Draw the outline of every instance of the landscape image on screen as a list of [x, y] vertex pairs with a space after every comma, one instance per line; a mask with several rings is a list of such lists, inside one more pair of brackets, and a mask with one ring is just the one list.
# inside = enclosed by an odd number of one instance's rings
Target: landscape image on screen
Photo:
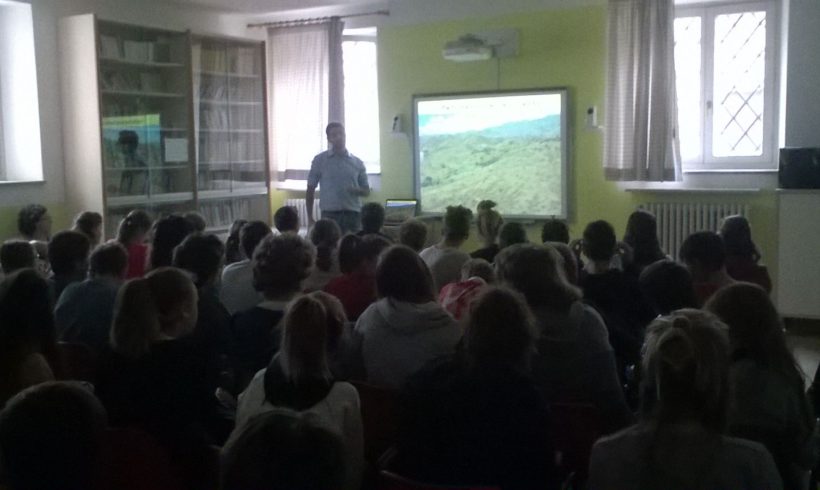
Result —
[[563, 206], [562, 97], [564, 92], [554, 92], [431, 99], [421, 98], [416, 99], [416, 130], [417, 186], [422, 213], [441, 213], [450, 205], [460, 204], [474, 210], [479, 201], [489, 198], [497, 203], [496, 209], [503, 215], [534, 216], [566, 216]]

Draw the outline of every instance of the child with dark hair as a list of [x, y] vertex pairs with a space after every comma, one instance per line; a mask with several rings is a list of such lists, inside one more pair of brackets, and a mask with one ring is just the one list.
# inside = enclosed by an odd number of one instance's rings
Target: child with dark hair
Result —
[[660, 245], [657, 235], [657, 224], [655, 216], [647, 210], [637, 210], [629, 216], [623, 241], [631, 248], [631, 260], [625, 266], [625, 272], [637, 278], [645, 267], [657, 261], [667, 258]]
[[97, 352], [104, 350], [108, 343], [116, 298], [125, 276], [128, 257], [125, 248], [117, 242], [110, 242], [96, 248], [92, 253], [89, 260], [89, 279], [68, 286], [58, 300], [55, 310], [55, 324], [61, 340], [86, 344]]
[[600, 220], [590, 223], [584, 231], [582, 248], [588, 260], [580, 277], [579, 284], [584, 292], [584, 299], [591, 303], [602, 315], [609, 331], [609, 339], [621, 368], [621, 375], [624, 367], [639, 362], [644, 328], [655, 315], [643, 299], [636, 279], [611, 266], [613, 258], [616, 252], [617, 242], [614, 229], [608, 222]]
[[593, 447], [590, 464], [589, 488], [600, 490], [620, 490], [634, 488], [681, 489], [698, 489], [779, 490], [783, 487], [772, 457], [764, 447], [757, 443], [724, 435], [730, 390], [729, 379], [730, 352], [726, 327], [713, 315], [696, 310], [679, 310], [669, 316], [656, 319], [647, 330], [646, 353], [642, 362], [643, 378], [641, 422], [610, 437], [599, 439]]
[[556, 219], [549, 219], [543, 224], [541, 234], [542, 243], [551, 242], [557, 242], [569, 245], [570, 239], [569, 230], [566, 222]]
[[447, 285], [442, 288], [438, 296], [438, 301], [442, 306], [449, 313], [457, 320], [461, 320], [469, 310], [470, 304], [480, 295], [487, 285], [495, 282], [495, 273], [491, 264], [484, 259], [473, 258], [464, 263], [461, 272], [461, 280]]
[[325, 286], [324, 291], [337, 297], [342, 303], [348, 318], [353, 322], [377, 299], [376, 288], [376, 268], [379, 256], [382, 251], [390, 246], [390, 242], [376, 235], [370, 235], [362, 238], [355, 235], [348, 234], [341, 240], [338, 253], [340, 270], [342, 275], [332, 280]]
[[17, 223], [19, 232], [25, 240], [32, 241], [48, 242], [51, 237], [51, 233], [52, 219], [47, 210], [44, 206], [37, 204], [30, 204], [20, 209]]
[[461, 336], [461, 330], [453, 319], [436, 301], [430, 272], [419, 256], [407, 247], [397, 245], [389, 248], [379, 260], [375, 278], [379, 299], [363, 312], [356, 323], [354, 338], [360, 342], [363, 362], [368, 383], [394, 389], [400, 388], [408, 376], [419, 370], [425, 363], [438, 357], [452, 353]]
[[182, 216], [176, 215], [168, 215], [155, 222], [153, 228], [153, 233], [149, 259], [150, 269], [155, 269], [170, 266], [173, 260], [173, 250], [178, 245], [190, 234], [195, 232], [190, 222]]
[[86, 490], [94, 487], [94, 482], [100, 462], [102, 441], [107, 422], [105, 409], [91, 392], [77, 384], [64, 382], [48, 382], [26, 389], [9, 401], [6, 407], [0, 414], [0, 451], [4, 463], [0, 469], [0, 481], [11, 490]]
[[344, 444], [347, 473], [345, 489], [359, 490], [363, 466], [363, 437], [359, 398], [356, 388], [347, 382], [333, 380], [328, 355], [328, 317], [330, 313], [314, 293], [298, 297], [288, 307], [282, 322], [280, 350], [271, 360], [266, 369], [257, 372], [244, 392], [240, 395], [237, 410], [234, 437], [243, 431], [249, 420], [260, 413], [286, 409], [308, 414], [341, 438]]
[[481, 258], [491, 263], [500, 249], [498, 242], [499, 231], [504, 222], [502, 217], [499, 212], [495, 210], [496, 202], [489, 200], [482, 200], [477, 206], [477, 216], [476, 221], [477, 233], [482, 241], [483, 247], [469, 254], [473, 258]]
[[207, 227], [207, 223], [204, 217], [198, 212], [194, 211], [190, 211], [183, 214], [183, 218], [189, 222], [192, 233], [204, 233]]
[[703, 304], [719, 289], [735, 282], [727, 272], [725, 264], [726, 257], [724, 244], [721, 238], [716, 232], [702, 231], [689, 235], [682, 244], [679, 253], [681, 261], [685, 264], [691, 274], [695, 291], [699, 304]]
[[62, 231], [54, 235], [48, 246], [48, 255], [52, 273], [49, 282], [55, 302], [59, 298], [65, 288], [70, 284], [83, 281], [86, 277], [87, 273], [90, 244], [87, 237], [81, 233], [73, 231]]
[[507, 222], [501, 228], [499, 234], [499, 247], [502, 249], [515, 244], [528, 242], [526, 231], [523, 225], [517, 222]]
[[395, 458], [389, 469], [418, 480], [459, 486], [471, 484], [521, 490], [555, 488], [550, 417], [547, 404], [529, 376], [530, 362], [538, 336], [531, 314], [522, 296], [508, 289], [490, 287], [471, 306], [461, 353], [429, 364], [406, 383], [400, 434]]
[[274, 227], [281, 233], [298, 233], [300, 228], [299, 216], [295, 207], [291, 206], [281, 206], [274, 214]]
[[100, 244], [102, 236], [102, 216], [96, 212], [86, 211], [79, 214], [75, 219], [72, 230], [82, 233], [88, 238], [92, 248]]
[[295, 413], [282, 410], [263, 413], [253, 418], [231, 442], [222, 449], [222, 490], [274, 490], [287, 489], [340, 490], [344, 484], [346, 471], [344, 447], [338, 437], [325, 428]]
[[236, 392], [242, 391], [258, 371], [264, 368], [279, 349], [280, 343], [279, 323], [284, 315], [287, 304], [302, 292], [302, 283], [308, 276], [314, 264], [315, 252], [313, 245], [295, 234], [270, 235], [264, 238], [255, 249], [253, 256], [253, 287], [263, 295], [264, 300], [254, 307], [234, 315], [231, 322], [231, 331], [233, 338], [232, 358], [236, 373], [237, 383]]
[[309, 234], [311, 241], [317, 249], [316, 265], [311, 274], [306, 280], [304, 284], [304, 291], [309, 292], [321, 290], [332, 280], [338, 277], [341, 273], [339, 267], [337, 253], [339, 241], [341, 237], [341, 232], [339, 226], [335, 221], [327, 219], [320, 219], [314, 225]]
[[676, 310], [684, 308], [698, 308], [698, 302], [695, 295], [691, 274], [684, 266], [671, 260], [659, 260], [644, 268], [639, 279], [639, 285], [645, 299], [657, 315], [668, 315]]
[[414, 218], [410, 218], [402, 223], [399, 230], [399, 243], [409, 247], [418, 253], [423, 249], [426, 243], [427, 235], [427, 227], [423, 221]]
[[360, 212], [360, 216], [362, 229], [355, 233], [359, 236], [371, 235], [377, 235], [387, 240], [392, 243], [392, 238], [382, 232], [385, 219], [385, 209], [381, 204], [374, 202], [368, 202], [363, 205]]
[[231, 224], [226, 242], [225, 262], [226, 266], [240, 261], [247, 258], [241, 248], [239, 235], [241, 229], [248, 221], [244, 219], [237, 219]]
[[151, 218], [145, 211], [139, 210], [132, 210], [120, 223], [118, 228], [116, 240], [125, 247], [128, 253], [128, 269], [126, 273], [126, 279], [142, 277], [146, 270], [148, 263], [148, 258], [149, 246], [145, 243], [152, 226], [152, 222]]
[[5, 278], [0, 285], [0, 374], [0, 408], [12, 396], [28, 386], [54, 379], [55, 373], [60, 374], [60, 368], [56, 345], [56, 336], [52, 311], [52, 301], [47, 282], [34, 269], [22, 269]]
[[726, 253], [726, 266], [727, 272], [733, 279], [757, 284], [771, 294], [772, 283], [766, 267], [759, 264], [761, 255], [752, 239], [750, 224], [746, 218], [740, 215], [733, 215], [725, 218], [721, 227], [720, 234], [723, 241]]
[[815, 421], [811, 404], [804, 392], [804, 377], [797, 362], [788, 347], [780, 315], [765, 290], [754, 284], [740, 282], [721, 288], [709, 300], [703, 308], [719, 317], [728, 327], [731, 361], [729, 369], [729, 391], [728, 432], [732, 435], [764, 444], [774, 458], [784, 483], [784, 488], [797, 490], [803, 488], [816, 461], [815, 450], [817, 438], [814, 434]]
[[444, 218], [443, 236], [440, 242], [423, 250], [419, 255], [429, 268], [433, 277], [435, 291], [438, 292], [444, 285], [459, 280], [461, 267], [471, 256], [459, 249], [469, 236], [470, 224], [472, 217], [471, 210], [462, 206], [448, 206]]
[[252, 308], [265, 298], [253, 287], [253, 266], [252, 259], [254, 251], [261, 241], [272, 234], [272, 230], [268, 224], [261, 221], [252, 221], [245, 224], [239, 231], [239, 242], [244, 258], [237, 262], [227, 265], [222, 272], [220, 292], [220, 299], [223, 304], [230, 314], [232, 314]]
[[3, 243], [0, 249], [0, 264], [4, 275], [9, 275], [18, 270], [26, 268], [35, 268], [37, 256], [33, 246], [29, 242], [22, 240], [10, 240]]

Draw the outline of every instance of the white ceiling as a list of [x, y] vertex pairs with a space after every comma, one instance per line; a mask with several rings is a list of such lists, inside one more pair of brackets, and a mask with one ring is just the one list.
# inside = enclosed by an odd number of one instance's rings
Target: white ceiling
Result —
[[339, 7], [347, 7], [359, 5], [369, 5], [373, 3], [373, 0], [172, 0], [176, 3], [212, 8], [220, 11], [251, 14], [260, 14], [317, 8], [334, 6]]

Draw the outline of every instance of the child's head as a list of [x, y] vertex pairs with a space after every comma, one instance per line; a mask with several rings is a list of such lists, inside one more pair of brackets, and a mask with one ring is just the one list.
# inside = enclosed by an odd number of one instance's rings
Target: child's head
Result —
[[523, 244], [516, 244], [501, 251], [496, 258], [495, 265], [499, 282], [510, 287], [522, 293], [531, 307], [544, 307], [560, 311], [567, 311], [572, 303], [582, 298], [582, 293], [568, 282], [562, 268], [562, 261], [558, 251], [547, 245]]
[[18, 230], [23, 237], [28, 240], [35, 240], [46, 241], [50, 240], [52, 220], [44, 206], [37, 204], [31, 204], [22, 208], [18, 214]]
[[331, 432], [297, 413], [277, 410], [262, 413], [252, 418], [235, 439], [224, 448], [221, 462], [222, 490], [281, 489], [336, 490], [343, 487], [345, 476], [345, 455], [341, 440]]
[[281, 233], [298, 233], [300, 226], [298, 213], [295, 207], [291, 206], [282, 206], [274, 214], [274, 227]]
[[598, 220], [588, 224], [583, 233], [583, 253], [591, 260], [597, 262], [609, 262], [615, 254], [616, 250], [617, 240], [614, 229], [611, 224], [603, 220]]
[[376, 272], [376, 286], [379, 297], [414, 303], [423, 303], [435, 300], [432, 277], [428, 268], [416, 252], [408, 247], [401, 245], [395, 245], [388, 248], [380, 258]]
[[128, 262], [128, 255], [126, 250], [123, 245], [118, 242], [112, 241], [99, 246], [91, 253], [89, 260], [89, 276], [93, 278], [106, 277], [120, 279], [124, 278], [127, 270]]
[[75, 218], [73, 230], [84, 234], [89, 240], [92, 247], [96, 247], [100, 243], [102, 236], [102, 216], [96, 212], [86, 211], [81, 213]]
[[207, 227], [207, 223], [204, 217], [198, 212], [192, 211], [184, 213], [183, 218], [188, 221], [192, 232], [203, 233]]
[[384, 223], [385, 217], [385, 212], [384, 208], [381, 204], [374, 202], [368, 202], [363, 205], [361, 209], [361, 217], [362, 233], [369, 234], [379, 233]]
[[28, 352], [42, 352], [55, 344], [56, 336], [53, 314], [53, 304], [48, 284], [44, 278], [33, 269], [22, 269], [6, 277], [0, 284], [0, 350], [7, 352], [22, 348]]
[[755, 262], [760, 261], [760, 254], [752, 239], [750, 224], [746, 218], [740, 215], [734, 215], [724, 218], [720, 231], [720, 235], [724, 244], [727, 256], [736, 256], [748, 258]]
[[248, 221], [244, 219], [236, 219], [232, 224], [229, 230], [228, 236], [225, 243], [226, 249], [226, 264], [237, 262], [247, 257], [241, 249], [240, 240], [240, 233], [241, 229]]
[[377, 235], [368, 235], [363, 237], [359, 237], [355, 235], [349, 234], [340, 240], [338, 255], [340, 269], [342, 273], [347, 274], [359, 270], [369, 273], [375, 272], [376, 263], [381, 252], [392, 244], [386, 239]]
[[448, 206], [445, 213], [444, 222], [443, 235], [446, 241], [455, 244], [461, 244], [469, 237], [470, 223], [472, 216], [472, 210], [459, 205], [457, 206]]
[[251, 259], [256, 248], [265, 237], [272, 235], [272, 231], [268, 224], [267, 224], [262, 221], [250, 221], [243, 226], [239, 233], [239, 238], [241, 247], [245, 255], [249, 259]]
[[529, 365], [529, 359], [534, 352], [537, 333], [532, 316], [524, 298], [518, 293], [510, 289], [491, 286], [472, 302], [465, 334], [465, 346], [468, 359], [474, 367], [486, 367], [509, 366], [525, 371]]
[[495, 243], [501, 227], [503, 223], [503, 219], [498, 211], [495, 210], [496, 202], [489, 200], [482, 200], [477, 207], [477, 214], [476, 223], [478, 235], [485, 243], [490, 244]]
[[198, 294], [193, 282], [185, 272], [171, 267], [163, 267], [152, 271], [142, 278], [132, 279], [124, 284], [117, 296], [111, 332], [111, 343], [114, 351], [131, 358], [140, 358], [149, 352], [152, 344], [161, 340], [181, 337], [193, 332], [198, 318], [197, 308]]
[[315, 291], [308, 295], [322, 304], [325, 308], [327, 324], [327, 335], [328, 345], [331, 349], [335, 349], [344, 333], [344, 327], [348, 320], [343, 306], [340, 300], [336, 297], [322, 291]]
[[90, 244], [88, 239], [84, 234], [74, 231], [61, 231], [54, 235], [48, 246], [48, 255], [52, 272], [58, 276], [66, 276], [84, 274], [88, 266], [88, 257], [90, 250]]
[[644, 297], [656, 313], [662, 315], [670, 315], [673, 311], [683, 308], [698, 308], [698, 303], [694, 290], [691, 273], [684, 266], [671, 260], [660, 260], [649, 265], [641, 273], [639, 279], [639, 285]]
[[566, 243], [560, 242], [544, 242], [544, 245], [552, 247], [560, 256], [562, 260], [561, 264], [566, 280], [572, 285], [577, 285], [579, 281], [578, 274], [579, 276], [577, 257]]
[[152, 227], [152, 219], [145, 211], [139, 210], [133, 210], [120, 222], [117, 235], [117, 241], [127, 247], [134, 244], [141, 244]]
[[317, 380], [327, 380], [331, 378], [327, 357], [327, 312], [322, 302], [310, 295], [303, 295], [294, 300], [288, 307], [282, 322], [282, 334], [280, 351], [278, 357], [278, 361], [286, 378], [291, 382], [298, 385]]
[[22, 240], [10, 240], [3, 243], [0, 249], [0, 265], [4, 274], [8, 275], [18, 270], [26, 268], [34, 268], [36, 264], [36, 260], [37, 256], [33, 247], [28, 241]]
[[256, 290], [262, 292], [267, 299], [286, 299], [301, 291], [301, 282], [310, 275], [314, 263], [315, 251], [313, 245], [295, 234], [268, 235], [259, 244], [253, 254], [253, 285]]
[[682, 244], [679, 252], [680, 258], [686, 265], [690, 272], [695, 282], [703, 282], [707, 281], [712, 273], [719, 271], [725, 267], [725, 251], [723, 242], [720, 236], [716, 233], [708, 231], [702, 231], [691, 234], [687, 237]]
[[568, 244], [570, 240], [568, 225], [563, 221], [555, 219], [548, 219], [543, 225], [541, 235], [542, 243], [551, 242], [558, 242]]
[[499, 234], [499, 245], [502, 249], [515, 244], [528, 242], [526, 231], [523, 225], [517, 222], [507, 222], [501, 228]]
[[170, 266], [172, 263], [174, 248], [182, 242], [187, 236], [193, 232], [193, 228], [190, 222], [180, 215], [168, 215], [158, 220], [154, 225], [150, 256], [150, 260], [151, 268], [156, 268]]
[[195, 285], [200, 288], [217, 283], [217, 281], [224, 262], [224, 252], [225, 248], [222, 242], [214, 235], [209, 234], [205, 235], [195, 233], [185, 238], [182, 243], [174, 249], [173, 260], [173, 265], [192, 274]]
[[93, 487], [93, 479], [98, 466], [103, 435], [107, 423], [105, 409], [92, 393], [78, 384], [69, 382], [47, 382], [24, 390], [11, 399], [0, 414], [0, 454], [4, 463], [0, 472], [0, 479], [11, 488], [33, 490], [86, 490]]
[[314, 225], [310, 233], [310, 239], [317, 249], [316, 267], [323, 271], [329, 271], [333, 264], [333, 254], [336, 249], [341, 236], [341, 232], [338, 225], [335, 221], [327, 219], [320, 219]]
[[495, 272], [492, 265], [484, 259], [478, 258], [471, 258], [462, 265], [461, 272], [461, 281], [466, 280], [472, 277], [479, 277], [482, 279], [488, 284], [494, 283], [496, 279]]
[[403, 222], [399, 230], [399, 243], [409, 247], [416, 252], [420, 252], [425, 246], [427, 238], [427, 226], [420, 220], [412, 218]]
[[712, 314], [698, 310], [684, 309], [654, 320], [647, 329], [643, 367], [643, 387], [642, 411], [645, 417], [656, 422], [660, 426], [666, 426], [683, 421], [694, 421], [709, 430], [720, 433], [725, 426], [728, 391], [729, 346], [726, 326]]
[[629, 216], [624, 237], [624, 241], [633, 248], [648, 244], [652, 244], [657, 243], [657, 222], [655, 217], [651, 212], [641, 209], [635, 211]]

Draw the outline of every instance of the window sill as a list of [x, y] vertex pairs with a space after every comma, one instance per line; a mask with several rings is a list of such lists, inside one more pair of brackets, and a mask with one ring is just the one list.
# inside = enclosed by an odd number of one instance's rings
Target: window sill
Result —
[[618, 182], [619, 189], [630, 192], [695, 193], [755, 193], [767, 190], [775, 190], [778, 186], [778, 175], [776, 171], [769, 170], [761, 171], [714, 170], [706, 171], [683, 171], [683, 182]]
[[41, 179], [37, 180], [4, 180], [0, 181], [0, 186], [20, 185], [31, 184], [44, 184], [46, 180]]

